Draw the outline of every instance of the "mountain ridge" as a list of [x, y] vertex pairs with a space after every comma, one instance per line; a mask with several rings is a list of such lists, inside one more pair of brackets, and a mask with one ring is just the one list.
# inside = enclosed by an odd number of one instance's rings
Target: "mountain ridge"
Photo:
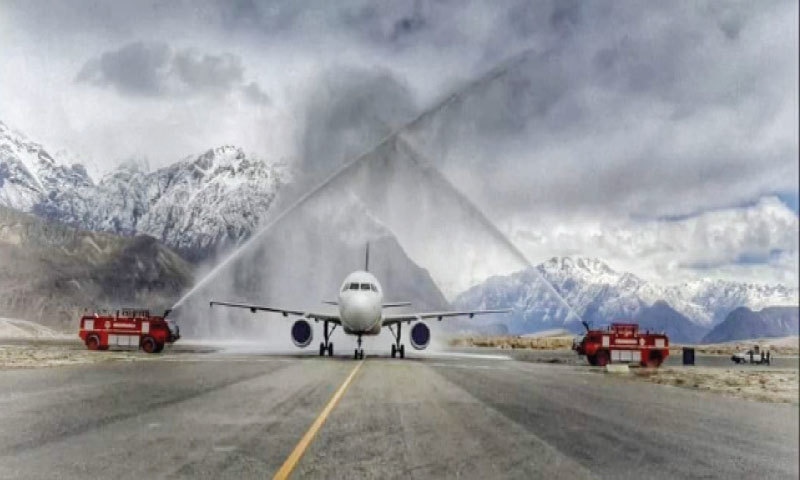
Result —
[[291, 178], [286, 164], [250, 157], [240, 148], [228, 145], [212, 148], [197, 155], [191, 155], [169, 166], [151, 172], [134, 162], [124, 163], [95, 183], [80, 163], [69, 166], [62, 165], [41, 145], [0, 123], [0, 205], [87, 230], [108, 232], [125, 236], [144, 234], [155, 237], [191, 261], [200, 261], [241, 242], [251, 236], [275, 200], [280, 190]]
[[698, 340], [723, 319], [735, 308], [741, 306], [760, 308], [784, 305], [798, 305], [798, 291], [781, 285], [765, 285], [715, 280], [699, 280], [675, 286], [661, 286], [650, 283], [629, 272], [618, 272], [599, 259], [588, 257], [551, 257], [535, 267], [506, 276], [491, 277], [484, 282], [469, 289], [457, 297], [454, 304], [464, 308], [512, 308], [511, 318], [506, 322], [511, 333], [529, 333], [549, 328], [568, 328], [576, 332], [583, 329], [575, 319], [567, 320], [566, 309], [550, 295], [542, 285], [538, 275], [546, 279], [583, 320], [598, 325], [626, 319], [649, 322], [647, 313], [659, 312], [657, 316], [667, 316], [675, 323], [670, 328], [683, 341]]

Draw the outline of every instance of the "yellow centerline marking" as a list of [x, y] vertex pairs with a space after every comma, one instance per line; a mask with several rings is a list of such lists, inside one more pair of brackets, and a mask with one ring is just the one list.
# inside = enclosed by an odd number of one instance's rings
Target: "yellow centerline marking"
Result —
[[334, 394], [328, 403], [322, 411], [275, 475], [272, 480], [283, 480], [288, 479], [299, 461], [330, 414], [336, 406], [364, 362], [362, 359], [354, 368], [344, 382]]

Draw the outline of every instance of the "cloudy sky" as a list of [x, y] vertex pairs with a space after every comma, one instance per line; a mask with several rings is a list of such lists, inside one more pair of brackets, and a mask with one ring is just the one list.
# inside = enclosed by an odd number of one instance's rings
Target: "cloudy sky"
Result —
[[687, 2], [457, 1], [175, 1], [11, 1], [0, 4], [0, 120], [55, 150], [66, 149], [101, 172], [133, 158], [158, 167], [219, 144], [235, 144], [264, 159], [294, 162], [309, 171], [329, 171], [454, 93], [458, 93], [407, 134], [408, 140], [464, 192], [534, 261], [565, 254], [598, 256], [616, 267], [665, 284], [704, 277], [798, 284], [798, 7], [796, 1]]

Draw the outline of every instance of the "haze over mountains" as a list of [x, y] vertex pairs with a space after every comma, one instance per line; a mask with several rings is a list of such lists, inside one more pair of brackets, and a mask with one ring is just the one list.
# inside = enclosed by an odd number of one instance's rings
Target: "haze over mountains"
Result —
[[[770, 306], [796, 306], [798, 302], [798, 291], [781, 285], [761, 285], [715, 280], [700, 280], [672, 286], [655, 285], [627, 272], [617, 272], [599, 259], [580, 257], [552, 258], [534, 268], [539, 274], [550, 282], [582, 319], [598, 327], [614, 321], [635, 320], [644, 328], [667, 331], [675, 341], [690, 342], [698, 341], [712, 328], [723, 322], [730, 312], [740, 306], [757, 310]], [[455, 304], [467, 308], [495, 308], [501, 305], [514, 308], [507, 326], [510, 333], [516, 334], [552, 328], [565, 328], [579, 333], [584, 328], [575, 318], [568, 318], [561, 305], [542, 295], [542, 289], [536, 287], [538, 275], [533, 270], [527, 270], [508, 276], [494, 277], [466, 291], [456, 299]], [[797, 334], [788, 330], [785, 335]]]
[[169, 308], [179, 294], [192, 284], [192, 266], [178, 255], [149, 236], [123, 237], [107, 233], [80, 230], [45, 220], [39, 217], [0, 206], [0, 316], [21, 318], [35, 321], [74, 334], [79, 315], [87, 309], [143, 304], [154, 310]]
[[[518, 334], [559, 327], [580, 331], [582, 327], [543, 287], [539, 274], [549, 281], [581, 318], [598, 325], [621, 319], [634, 319], [647, 328], [669, 331], [675, 341], [698, 341], [707, 334], [717, 341], [744, 333], [797, 334], [797, 323], [781, 319], [779, 328], [763, 316], [736, 321], [760, 327], [724, 329], [727, 317], [740, 306], [756, 311], [768, 307], [793, 306], [796, 319], [798, 290], [779, 285], [759, 285], [717, 280], [703, 280], [670, 286], [654, 285], [630, 273], [616, 271], [598, 259], [578, 257], [553, 258], [531, 269], [488, 279], [481, 283], [441, 282], [453, 262], [437, 264], [428, 251], [410, 250], [402, 243], [410, 235], [422, 235], [427, 227], [421, 224], [399, 235], [370, 216], [375, 213], [393, 229], [407, 221], [406, 212], [386, 203], [381, 181], [390, 182], [371, 169], [360, 167], [359, 176], [370, 179], [366, 186], [355, 183], [346, 185], [349, 195], [328, 197], [328, 207], [287, 220], [279, 232], [271, 234], [271, 249], [234, 263], [243, 272], [235, 276], [223, 292], [246, 299], [300, 301], [299, 284], [308, 285], [301, 293], [324, 299], [347, 271], [360, 267], [363, 241], [373, 238], [383, 255], [373, 257], [378, 274], [385, 270], [384, 286], [401, 300], [415, 300], [419, 307], [442, 308], [450, 297], [457, 306], [476, 308], [513, 307], [513, 315], [496, 319], [492, 329]], [[0, 205], [18, 211], [30, 213], [59, 224], [126, 237], [147, 234], [196, 264], [227, 251], [251, 237], [269, 213], [282, 189], [293, 181], [287, 166], [252, 157], [232, 145], [215, 148], [151, 172], [134, 163], [125, 164], [95, 182], [80, 164], [66, 165], [40, 145], [0, 123]], [[462, 200], [439, 195], [441, 188], [426, 189], [427, 182], [438, 180], [423, 169], [401, 165], [393, 159], [402, 155], [414, 160], [413, 150], [399, 141], [377, 151], [380, 168], [405, 179], [413, 178], [414, 199], [424, 198], [437, 205], [451, 204], [455, 210]], [[309, 276], [314, 263], [339, 255], [327, 273]], [[362, 212], [367, 225], [351, 225], [341, 212]], [[476, 221], [471, 215], [458, 213], [450, 220], [458, 225]], [[276, 272], [268, 278], [256, 282], [255, 267]], [[476, 321], [459, 324], [459, 328], [487, 329]], [[162, 251], [155, 242], [142, 251]], [[426, 211], [429, 224], [442, 221]], [[479, 260], [479, 251], [468, 251], [467, 256]], [[447, 239], [460, 232], [450, 231], [440, 238]], [[20, 300], [4, 300], [6, 308]], [[186, 289], [185, 280], [174, 284]], [[168, 289], [173, 298], [180, 292]], [[473, 287], [456, 296], [468, 285]], [[107, 299], [115, 295], [94, 296]]]

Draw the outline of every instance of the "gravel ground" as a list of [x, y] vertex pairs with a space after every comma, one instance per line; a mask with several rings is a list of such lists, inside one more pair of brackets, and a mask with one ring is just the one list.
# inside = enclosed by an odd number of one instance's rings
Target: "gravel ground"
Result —
[[735, 368], [690, 367], [666, 367], [657, 369], [631, 369], [631, 377], [659, 384], [670, 385], [685, 388], [714, 392], [745, 399], [766, 402], [799, 404], [799, 387], [798, 370], [786, 369], [748, 368], [747, 367]]

